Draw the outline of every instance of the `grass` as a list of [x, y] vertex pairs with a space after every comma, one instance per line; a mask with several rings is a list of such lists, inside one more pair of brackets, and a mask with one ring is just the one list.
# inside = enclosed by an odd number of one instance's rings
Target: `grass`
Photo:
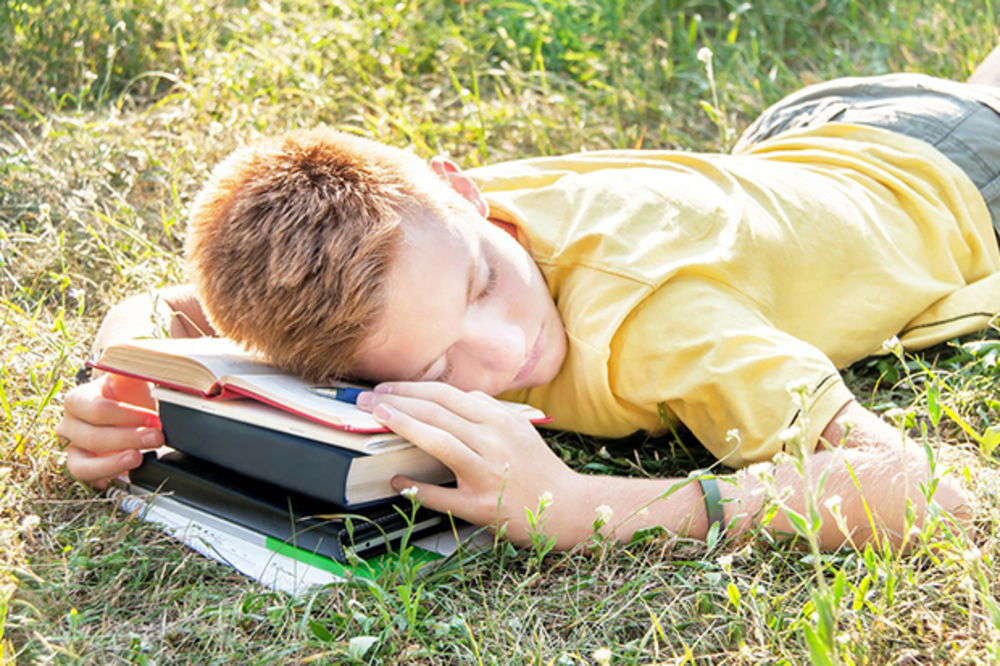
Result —
[[[999, 427], [995, 343], [988, 338], [977, 354], [954, 343], [925, 356], [864, 361], [846, 372], [851, 387], [874, 410], [896, 416], [935, 452], [937, 461], [963, 472], [980, 505], [969, 537], [923, 534], [904, 556], [875, 547], [814, 557], [759, 536], [715, 547], [665, 537], [546, 556], [506, 546], [479, 553], [418, 582], [390, 575], [372, 585], [338, 586], [296, 599], [267, 591], [179, 546], [65, 476], [54, 429], [62, 398], [106, 309], [126, 294], [182, 280], [180, 252], [188, 204], [212, 165], [240, 142], [263, 133], [322, 123], [412, 149], [425, 157], [445, 152], [466, 166], [535, 154], [618, 147], [725, 149], [761, 108], [802, 84], [834, 76], [912, 70], [963, 79], [1000, 38], [997, 11], [990, 2], [923, 0], [761, 0], [755, 3], [672, 0], [503, 0], [487, 2], [353, 0], [337, 3], [194, 0], [11, 0], [0, 6], [0, 585], [0, 661], [75, 663], [593, 663], [596, 649], [608, 647], [615, 663], [804, 663], [832, 655], [843, 663], [988, 663], [1000, 660], [997, 464], [993, 455]], [[566, 435], [552, 444], [572, 465], [589, 471], [657, 476], [698, 467], [706, 458], [685, 438], [607, 443]], [[703, 48], [711, 49], [712, 79], [706, 71]]]

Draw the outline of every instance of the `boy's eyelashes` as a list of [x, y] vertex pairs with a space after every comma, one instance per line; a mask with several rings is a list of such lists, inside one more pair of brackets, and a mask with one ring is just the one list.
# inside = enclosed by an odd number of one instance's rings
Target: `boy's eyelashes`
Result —
[[453, 365], [451, 360], [446, 357], [444, 370], [442, 372], [434, 381], [441, 382], [447, 382], [453, 370]]
[[[488, 266], [488, 270], [487, 279], [482, 289], [476, 299], [477, 302], [487, 298], [494, 290], [498, 281], [498, 272], [496, 268], [492, 266]], [[430, 381], [447, 382], [454, 368], [452, 361], [446, 352], [445, 359], [445, 366], [441, 373], [431, 379]]]
[[477, 300], [481, 300], [490, 295], [496, 286], [498, 277], [498, 272], [495, 267], [489, 266], [488, 269], [488, 276], [485, 284], [477, 299]]

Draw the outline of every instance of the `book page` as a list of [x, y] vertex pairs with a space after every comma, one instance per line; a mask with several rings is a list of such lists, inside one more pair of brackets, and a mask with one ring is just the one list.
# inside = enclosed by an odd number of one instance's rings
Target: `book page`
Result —
[[201, 337], [199, 338], [175, 338], [164, 340], [135, 340], [132, 344], [160, 353], [190, 358], [208, 369], [220, 380], [224, 381], [229, 376], [275, 373], [275, 368], [269, 364], [257, 359], [246, 350], [229, 339], [214, 337]]
[[313, 391], [311, 385], [296, 376], [281, 373], [265, 375], [230, 376], [227, 381], [227, 386], [256, 399], [316, 421], [346, 430], [365, 433], [386, 432], [386, 428], [376, 421], [370, 413], [362, 411], [353, 404], [340, 401]]

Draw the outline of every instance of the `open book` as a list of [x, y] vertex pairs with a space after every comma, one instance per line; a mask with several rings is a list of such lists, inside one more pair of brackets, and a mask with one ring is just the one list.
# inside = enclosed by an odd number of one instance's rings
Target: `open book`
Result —
[[[356, 432], [386, 432], [385, 428], [369, 414], [348, 403], [329, 397], [328, 386], [317, 387], [257, 359], [232, 341], [224, 338], [201, 337], [197, 338], [138, 339], [110, 346], [92, 366], [98, 369], [147, 380], [162, 386], [199, 394], [206, 398], [249, 397], [281, 409], [335, 428]], [[536, 408], [516, 403], [503, 403], [511, 409], [524, 415], [536, 424], [548, 422], [548, 418]], [[333, 384], [330, 386], [358, 386], [349, 384]]]

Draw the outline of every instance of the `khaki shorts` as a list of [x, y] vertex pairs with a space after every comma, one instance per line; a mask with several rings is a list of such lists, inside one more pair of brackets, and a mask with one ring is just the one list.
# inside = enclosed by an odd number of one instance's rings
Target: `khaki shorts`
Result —
[[738, 143], [743, 146], [754, 144], [784, 131], [835, 121], [879, 127], [925, 141], [936, 148], [962, 169], [979, 189], [991, 214], [993, 226], [1000, 236], [1000, 88], [938, 79], [920, 74], [895, 74], [875, 77], [842, 78], [808, 87], [783, 99], [765, 111], [745, 132]]

